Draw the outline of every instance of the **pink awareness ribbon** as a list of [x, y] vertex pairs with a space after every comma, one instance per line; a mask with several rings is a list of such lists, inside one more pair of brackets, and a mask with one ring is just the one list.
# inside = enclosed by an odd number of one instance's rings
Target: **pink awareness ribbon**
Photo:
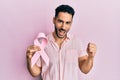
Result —
[[49, 66], [49, 58], [45, 52], [44, 49], [46, 47], [48, 39], [47, 41], [47, 38], [44, 33], [39, 33], [37, 37], [34, 41], [34, 45], [39, 46], [41, 50], [36, 52], [35, 53], [32, 58], [31, 61], [31, 67], [33, 67], [40, 57], [41, 56], [47, 66]]

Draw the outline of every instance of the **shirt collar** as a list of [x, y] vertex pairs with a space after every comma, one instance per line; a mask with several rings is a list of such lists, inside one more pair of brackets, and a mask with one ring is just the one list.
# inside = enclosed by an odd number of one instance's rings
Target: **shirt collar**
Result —
[[[51, 33], [47, 36], [48, 38], [48, 40], [55, 42], [55, 40], [53, 36], [53, 33]], [[72, 39], [73, 37], [73, 35], [68, 33], [67, 36], [68, 37], [64, 40], [67, 41], [68, 41]]]

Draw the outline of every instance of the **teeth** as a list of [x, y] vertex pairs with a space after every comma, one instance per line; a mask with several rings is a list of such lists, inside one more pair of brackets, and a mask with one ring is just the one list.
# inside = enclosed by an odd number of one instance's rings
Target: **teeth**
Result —
[[62, 31], [61, 29], [60, 34], [60, 35], [64, 35], [65, 31]]
[[60, 32], [64, 32], [66, 31], [60, 30]]
[[61, 30], [59, 31], [64, 33], [66, 31]]

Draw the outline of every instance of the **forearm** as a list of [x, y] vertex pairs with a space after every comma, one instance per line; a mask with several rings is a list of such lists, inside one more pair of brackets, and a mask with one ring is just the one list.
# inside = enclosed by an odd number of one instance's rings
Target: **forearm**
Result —
[[39, 75], [41, 71], [41, 67], [39, 67], [36, 65], [35, 64], [32, 68], [31, 65], [31, 61], [28, 57], [27, 60], [27, 67], [30, 73], [33, 77], [35, 77]]
[[93, 66], [93, 56], [92, 58], [88, 56], [86, 57], [88, 58], [81, 63], [79, 64], [81, 65], [79, 65], [82, 72], [86, 74], [90, 71]]

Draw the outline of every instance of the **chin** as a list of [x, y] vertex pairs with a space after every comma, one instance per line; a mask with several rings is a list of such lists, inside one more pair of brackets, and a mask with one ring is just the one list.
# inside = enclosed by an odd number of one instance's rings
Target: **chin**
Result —
[[61, 36], [59, 35], [58, 34], [59, 39], [60, 37], [61, 39], [66, 37], [66, 35]]

